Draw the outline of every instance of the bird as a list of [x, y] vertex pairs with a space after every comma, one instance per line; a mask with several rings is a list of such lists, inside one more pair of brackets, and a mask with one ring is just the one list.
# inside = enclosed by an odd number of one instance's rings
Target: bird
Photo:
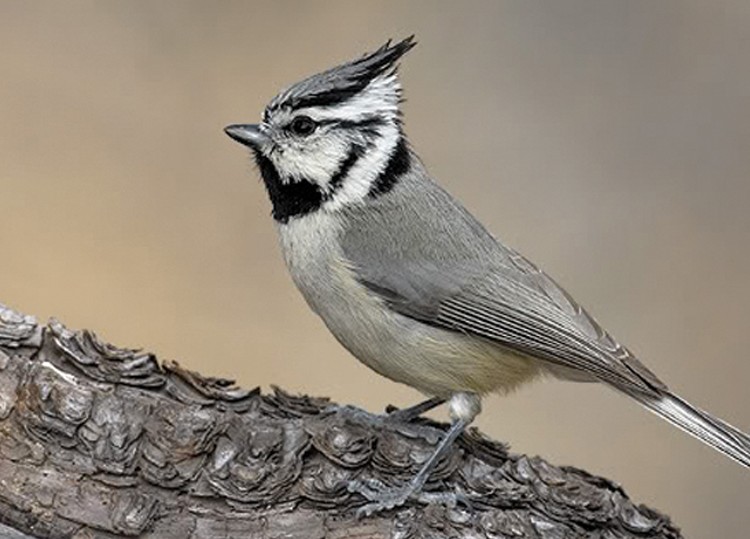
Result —
[[281, 90], [266, 106], [260, 124], [233, 124], [224, 129], [231, 138], [250, 149], [269, 197], [283, 257], [293, 280], [311, 309], [321, 318], [334, 337], [360, 361], [384, 377], [419, 390], [428, 400], [399, 412], [403, 420], [447, 402], [451, 424], [429, 459], [407, 484], [395, 487], [373, 482], [350, 487], [366, 499], [363, 515], [388, 510], [419, 497], [434, 467], [481, 410], [482, 397], [495, 393], [505, 394], [544, 375], [575, 381], [600, 382], [630, 397], [655, 414], [750, 469], [750, 436], [678, 396], [553, 280], [529, 260], [494, 237], [458, 200], [433, 180], [405, 135], [401, 104], [403, 100], [398, 70], [401, 58], [416, 45], [414, 35], [395, 43], [390, 40], [373, 52], [308, 77]]

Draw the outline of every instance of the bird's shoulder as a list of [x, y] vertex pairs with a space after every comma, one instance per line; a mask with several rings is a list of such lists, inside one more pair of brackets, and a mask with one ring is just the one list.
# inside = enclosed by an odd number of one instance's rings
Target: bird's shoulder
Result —
[[492, 264], [503, 257], [503, 250], [486, 229], [441, 187], [427, 178], [409, 173], [388, 193], [346, 210], [340, 242], [343, 256], [359, 280], [367, 287], [420, 318], [428, 317], [443, 299], [457, 293], [471, 281], [487, 271]]
[[360, 281], [393, 299], [398, 296], [415, 304], [434, 305], [471, 288], [510, 285], [525, 289], [529, 293], [544, 296], [564, 310], [571, 312], [575, 310], [569, 298], [537, 267], [514, 250], [498, 240], [459, 202], [444, 189], [427, 177], [416, 174], [405, 178], [387, 195], [348, 209], [345, 214], [340, 241], [343, 255]]

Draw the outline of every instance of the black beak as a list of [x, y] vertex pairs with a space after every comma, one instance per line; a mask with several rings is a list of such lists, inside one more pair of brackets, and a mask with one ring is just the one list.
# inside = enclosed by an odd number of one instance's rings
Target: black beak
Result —
[[259, 126], [256, 124], [248, 124], [242, 125], [238, 124], [227, 126], [224, 130], [227, 135], [239, 143], [254, 149], [259, 149], [267, 139], [266, 135], [261, 132]]

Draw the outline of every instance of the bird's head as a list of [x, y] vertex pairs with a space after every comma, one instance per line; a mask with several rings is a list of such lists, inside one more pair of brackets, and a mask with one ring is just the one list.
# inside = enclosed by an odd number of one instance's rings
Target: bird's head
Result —
[[400, 116], [401, 88], [397, 75], [397, 61], [417, 43], [410, 37], [396, 44], [387, 43], [374, 52], [305, 79], [281, 91], [267, 106], [260, 124], [232, 125], [224, 129], [229, 136], [252, 149], [273, 205], [273, 217], [281, 222], [322, 209], [333, 211], [388, 190], [393, 183], [392, 172], [401, 173], [408, 167], [408, 152], [401, 128]]

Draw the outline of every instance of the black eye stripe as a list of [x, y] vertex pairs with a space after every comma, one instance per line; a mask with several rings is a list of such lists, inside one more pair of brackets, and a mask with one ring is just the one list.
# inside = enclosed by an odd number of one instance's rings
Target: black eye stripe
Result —
[[318, 125], [328, 125], [345, 129], [373, 129], [385, 125], [387, 122], [381, 116], [368, 116], [358, 120], [351, 120], [336, 118], [318, 120]]
[[338, 120], [337, 126], [346, 129], [359, 129], [365, 131], [365, 130], [375, 132], [375, 128], [385, 125], [386, 121], [382, 117], [376, 116], [372, 116], [370, 117], [366, 117], [360, 120]]
[[[369, 136], [376, 136], [378, 133], [377, 128], [386, 125], [388, 122], [380, 116], [367, 116], [361, 119], [353, 120], [334, 118], [315, 120], [304, 115], [301, 115], [294, 118], [282, 128], [294, 134], [301, 134], [295, 132], [294, 125], [297, 120], [301, 118], [312, 122], [316, 128], [320, 126], [329, 126], [342, 129], [352, 129], [359, 130], [363, 133]], [[269, 121], [267, 111], [263, 117], [265, 122]], [[313, 133], [311, 131], [305, 134]]]

